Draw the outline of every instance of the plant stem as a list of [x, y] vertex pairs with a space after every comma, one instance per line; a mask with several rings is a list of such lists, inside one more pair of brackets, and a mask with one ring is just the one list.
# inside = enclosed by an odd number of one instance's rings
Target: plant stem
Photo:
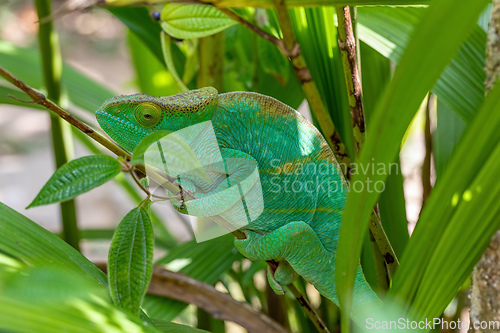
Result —
[[199, 68], [197, 80], [197, 87], [200, 88], [210, 86], [216, 88], [218, 92], [223, 92], [224, 64], [225, 42], [225, 32], [223, 31], [216, 34], [199, 39], [199, 48], [198, 52], [199, 56]]
[[164, 32], [160, 32], [161, 46], [162, 51], [165, 63], [167, 68], [181, 91], [184, 92], [189, 90], [182, 80], [179, 76], [176, 70], [173, 62], [171, 46], [171, 37]]
[[[293, 283], [287, 285], [287, 287], [297, 300], [306, 313], [309, 318], [313, 323], [316, 328], [317, 328], [318, 332], [329, 333], [328, 329], [316, 311], [312, 308], [310, 304], [307, 300], [297, 288]], [[276, 271], [278, 264], [276, 261], [272, 260], [271, 261], [267, 261], [272, 271]]]
[[[38, 37], [41, 54], [43, 70], [44, 83], [48, 93], [49, 98], [57, 103], [60, 103], [61, 89], [61, 78], [62, 64], [57, 35], [53, 29], [52, 25], [52, 21], [45, 21], [39, 25]], [[73, 158], [73, 144], [70, 126], [60, 118], [53, 114], [50, 114], [52, 141], [56, 167], [59, 168]], [[70, 200], [60, 203], [61, 216], [62, 220], [62, 234], [65, 241], [79, 251], [80, 233], [77, 224], [76, 209], [74, 200]], [[39, 20], [51, 15], [51, 0], [35, 0], [36, 8]]]
[[[350, 9], [347, 5], [346, 7], [336, 7], [336, 11], [338, 20], [338, 42], [341, 53], [345, 79], [348, 90], [349, 102], [351, 114], [356, 152], [359, 153], [363, 146], [365, 137], [365, 120], [362, 96], [362, 89], [356, 54], [356, 40], [353, 31], [353, 24], [351, 18]], [[378, 210], [378, 206], [375, 207], [370, 218], [369, 226], [371, 235], [370, 239], [374, 240], [379, 248], [389, 270], [392, 276], [394, 274], [399, 264], [399, 262], [380, 221]], [[377, 272], [378, 276], [384, 272]]]
[[348, 91], [349, 102], [352, 120], [355, 144], [357, 153], [361, 150], [365, 137], [365, 120], [362, 96], [361, 84], [356, 57], [356, 40], [353, 33], [353, 29], [350, 12], [350, 8], [347, 6], [345, 7], [336, 7], [336, 11], [338, 20], [338, 42], [341, 53], [345, 79]]
[[432, 137], [430, 120], [430, 116], [431, 112], [435, 109], [436, 101], [434, 95], [430, 93], [428, 97], [427, 103], [425, 111], [425, 127], [424, 131], [425, 145], [425, 155], [424, 160], [422, 166], [422, 172], [421, 177], [423, 190], [422, 201], [422, 210], [430, 194], [432, 189], [431, 176], [431, 168], [432, 145]]
[[288, 57], [297, 76], [311, 108], [315, 115], [321, 130], [326, 140], [334, 152], [337, 160], [341, 165], [345, 165], [349, 169], [351, 161], [346, 149], [322, 99], [318, 89], [307, 66], [305, 59], [302, 54], [299, 45], [296, 40], [288, 10], [284, 0], [274, 0], [278, 18], [283, 38], [277, 45], [284, 55]]

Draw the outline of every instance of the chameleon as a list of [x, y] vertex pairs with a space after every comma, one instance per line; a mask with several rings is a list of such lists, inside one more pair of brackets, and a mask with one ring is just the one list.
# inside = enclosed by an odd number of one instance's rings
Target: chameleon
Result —
[[[126, 150], [133, 151], [143, 138], [156, 131], [166, 130], [172, 133], [210, 120], [223, 161], [233, 160], [245, 162], [213, 167], [209, 172], [209, 182], [193, 176], [186, 185], [197, 197], [189, 202], [195, 215], [210, 216], [215, 214], [214, 207], [230, 207], [231, 197], [213, 199], [227, 188], [226, 177], [235, 185], [249, 175], [244, 166], [256, 165], [263, 199], [263, 208], [258, 217], [240, 229], [246, 234], [247, 239], [235, 239], [235, 246], [243, 255], [252, 260], [274, 260], [279, 263], [274, 273], [268, 270], [268, 278], [271, 286], [278, 293], [283, 293], [283, 287], [290, 283], [299, 275], [311, 284], [323, 295], [338, 305], [338, 295], [335, 284], [335, 261], [341, 218], [348, 190], [348, 186], [336, 158], [321, 133], [298, 112], [285, 104], [271, 97], [251, 92], [232, 92], [220, 94], [215, 88], [208, 87], [164, 97], [155, 97], [143, 94], [124, 95], [110, 98], [95, 112], [100, 127], [115, 141]], [[381, 304], [377, 296], [366, 281], [360, 265], [356, 274], [351, 316], [358, 323], [363, 321], [363, 312], [371, 305]], [[210, 156], [214, 152], [208, 151], [204, 154]]]

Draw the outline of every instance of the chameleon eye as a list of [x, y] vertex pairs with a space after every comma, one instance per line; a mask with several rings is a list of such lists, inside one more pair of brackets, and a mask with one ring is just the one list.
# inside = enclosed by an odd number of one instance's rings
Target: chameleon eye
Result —
[[134, 113], [134, 116], [137, 122], [141, 125], [145, 127], [150, 128], [154, 127], [158, 122], [160, 120], [161, 116], [160, 108], [155, 104], [151, 103], [142, 103], [136, 106]]

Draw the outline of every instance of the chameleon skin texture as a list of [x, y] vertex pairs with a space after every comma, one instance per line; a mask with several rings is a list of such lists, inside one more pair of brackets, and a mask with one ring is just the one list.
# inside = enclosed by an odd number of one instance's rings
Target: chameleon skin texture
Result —
[[[249, 238], [235, 241], [235, 245], [242, 254], [253, 260], [276, 260], [280, 263], [274, 275], [270, 277], [270, 283], [276, 291], [280, 293], [280, 286], [290, 283], [297, 273], [316, 287], [319, 292], [337, 304], [338, 300], [335, 284], [335, 257], [342, 213], [349, 188], [341, 176], [341, 170], [330, 148], [318, 130], [293, 109], [273, 98], [255, 93], [243, 92], [232, 92], [219, 95], [214, 88], [203, 88], [168, 97], [153, 97], [145, 95], [118, 96], [106, 101], [96, 114], [101, 127], [119, 144], [131, 151], [149, 133], [159, 130], [175, 131], [210, 119], [223, 158], [256, 162], [263, 199], [263, 211], [254, 221], [243, 227]], [[210, 184], [194, 178], [181, 185], [194, 192], [198, 199], [186, 202], [192, 205], [198, 216], [210, 216], [215, 211], [214, 207], [229, 207], [236, 196], [221, 197], [221, 193], [233, 184], [243, 181], [248, 174], [241, 170], [246, 164], [233, 163], [229, 170], [217, 166], [209, 170]], [[365, 280], [360, 267], [357, 272], [351, 316], [359, 323], [363, 322], [364, 314], [370, 305], [377, 305], [380, 301]], [[161, 116], [153, 125], [143, 126], [138, 122], [137, 111], [143, 103], [153, 103], [161, 109]], [[224, 217], [235, 217], [229, 208]], [[228, 183], [220, 175], [229, 175]], [[206, 155], [211, 156], [214, 152], [208, 151]], [[247, 188], [253, 187], [253, 182]]]

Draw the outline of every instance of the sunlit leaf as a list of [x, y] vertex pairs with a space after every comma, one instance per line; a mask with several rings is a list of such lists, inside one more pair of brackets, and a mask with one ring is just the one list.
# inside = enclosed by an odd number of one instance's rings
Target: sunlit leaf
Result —
[[152, 264], [153, 258], [154, 236], [149, 213], [149, 207], [138, 207], [129, 212], [123, 219], [118, 226], [112, 240], [108, 256], [108, 272], [109, 286], [114, 303], [132, 314], [138, 314], [145, 294], [152, 275]]
[[34, 332], [48, 333], [53, 332], [72, 332], [79, 333], [90, 332], [94, 333], [103, 332], [154, 332], [159, 333], [150, 323], [121, 311], [109, 304], [107, 293], [104, 287], [91, 284], [75, 272], [52, 267], [31, 267], [7, 276], [5, 280], [0, 282], [0, 329], [4, 330], [29, 333]]
[[[458, 53], [444, 70], [432, 89], [433, 93], [452, 110], [460, 115], [465, 122], [469, 122], [473, 115], [473, 110], [477, 110], [484, 98], [484, 81], [485, 77], [484, 66], [486, 34], [479, 26], [475, 25], [467, 39], [460, 48]], [[360, 39], [391, 60], [398, 63], [415, 30], [418, 23], [425, 12], [425, 8], [406, 8], [379, 7], [375, 8], [359, 8], [359, 33]]]
[[[500, 85], [497, 84], [488, 96], [473, 122], [467, 127], [450, 159], [442, 176], [431, 194], [421, 215], [419, 221], [401, 261], [401, 265], [395, 277], [391, 294], [409, 302], [415, 299], [423, 315], [438, 311], [450, 298], [450, 290], [456, 291], [480, 255], [490, 239], [492, 230], [498, 228], [498, 217], [495, 213], [498, 209], [498, 203], [494, 203], [490, 200], [498, 197], [497, 178], [495, 168], [498, 164], [498, 142], [500, 142], [500, 113], [490, 111], [500, 108]], [[446, 271], [447, 278], [438, 278], [446, 283], [438, 292], [428, 283], [436, 283], [437, 269], [441, 275]], [[443, 296], [424, 305], [429, 308], [424, 311], [421, 302], [433, 293]], [[441, 270], [450, 256], [461, 259], [452, 261], [453, 265]]]
[[73, 160], [67, 163], [57, 170], [47, 182], [28, 208], [69, 200], [98, 186], [99, 186], [112, 179], [120, 172], [122, 167], [120, 163], [112, 157], [104, 155], [92, 155]]
[[186, 39], [206, 37], [221, 31], [237, 23], [225, 14], [213, 6], [207, 5], [181, 4], [166, 4], [161, 13], [161, 25], [163, 30], [169, 35], [175, 38], [182, 39]]

